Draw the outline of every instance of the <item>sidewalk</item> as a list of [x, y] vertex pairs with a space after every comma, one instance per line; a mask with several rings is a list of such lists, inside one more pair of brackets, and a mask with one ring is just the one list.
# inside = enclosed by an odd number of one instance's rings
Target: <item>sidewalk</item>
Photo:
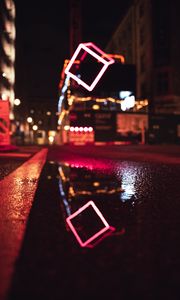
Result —
[[[35, 154], [29, 159], [27, 160], [20, 166], [0, 181], [0, 188], [1, 194], [0, 203], [1, 207], [0, 214], [0, 239], [1, 243], [0, 252], [0, 299], [4, 300], [14, 271], [14, 266], [20, 250], [28, 217], [33, 201], [35, 192], [37, 188], [40, 174], [46, 160], [48, 150], [45, 148], [38, 151], [35, 148], [31, 150], [31, 155], [33, 150]], [[23, 149], [19, 149], [21, 152]]]

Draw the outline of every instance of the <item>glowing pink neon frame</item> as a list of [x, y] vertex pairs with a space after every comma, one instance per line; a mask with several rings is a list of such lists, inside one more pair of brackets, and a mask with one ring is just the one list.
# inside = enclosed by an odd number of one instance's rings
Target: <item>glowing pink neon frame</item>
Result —
[[97, 240], [93, 241], [93, 243], [89, 243], [86, 247], [90, 248], [94, 248], [96, 246], [106, 238], [114, 234], [112, 233], [115, 231], [115, 227], [110, 226], [109, 230], [100, 236], [99, 236]]
[[[89, 246], [87, 245], [89, 244], [102, 234], [108, 230], [112, 230], [113, 228], [107, 222], [100, 211], [92, 200], [90, 201], [80, 208], [75, 212], [66, 218], [66, 222], [67, 222], [71, 230], [75, 236], [81, 247]], [[91, 237], [84, 242], [81, 239], [73, 225], [72, 226], [71, 220], [79, 214], [89, 206], [91, 205], [101, 220], [105, 227], [101, 229], [101, 230], [96, 233]]]
[[[101, 49], [91, 42], [87, 43], [80, 43], [73, 55], [70, 61], [65, 70], [65, 74], [72, 78], [85, 88], [90, 91], [92, 91], [102, 76], [109, 65], [114, 63], [115, 61], [104, 52]], [[74, 74], [70, 71], [71, 68], [77, 58], [78, 55], [82, 49], [85, 51], [81, 57], [80, 61], [81, 60], [82, 62], [86, 55], [88, 53], [94, 57], [95, 58], [100, 62], [104, 64], [104, 65], [98, 74], [95, 78], [91, 85], [89, 85], [79, 78]], [[95, 52], [89, 48], [93, 48], [96, 52]]]

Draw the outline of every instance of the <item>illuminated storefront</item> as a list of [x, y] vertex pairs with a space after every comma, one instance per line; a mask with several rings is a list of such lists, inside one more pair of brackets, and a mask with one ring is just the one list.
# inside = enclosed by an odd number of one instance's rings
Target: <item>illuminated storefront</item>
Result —
[[[59, 100], [58, 104], [59, 116], [58, 124], [61, 129], [61, 138], [62, 144], [66, 143], [70, 143], [78, 145], [82, 145], [90, 143], [113, 143], [130, 142], [145, 143], [145, 132], [148, 127], [148, 99], [136, 99], [136, 69], [134, 65], [125, 64], [124, 56], [118, 55], [110, 55], [103, 53], [104, 56], [109, 57], [114, 60], [107, 61], [100, 61], [98, 54], [95, 61], [88, 57], [84, 62], [86, 56], [82, 53], [83, 60], [78, 56], [81, 49], [80, 47], [71, 60], [66, 60], [62, 72], [59, 87]], [[106, 65], [106, 69], [101, 77], [97, 77], [101, 74], [103, 68], [102, 65]]]

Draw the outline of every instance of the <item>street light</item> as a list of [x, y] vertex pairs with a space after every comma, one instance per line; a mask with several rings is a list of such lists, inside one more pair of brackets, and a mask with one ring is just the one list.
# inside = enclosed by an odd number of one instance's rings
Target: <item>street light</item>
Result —
[[33, 121], [32, 117], [28, 117], [27, 120], [27, 121], [29, 124], [33, 122]]
[[32, 128], [35, 132], [36, 131], [38, 130], [38, 126], [37, 125], [33, 125]]
[[15, 132], [15, 136], [17, 140], [17, 143], [19, 140], [19, 143], [24, 143], [24, 135], [25, 131], [24, 128], [23, 115], [20, 108], [21, 100], [17, 98], [15, 98], [13, 102], [14, 106], [13, 108], [14, 120]]
[[27, 117], [28, 129], [28, 133], [29, 143], [32, 143], [33, 137], [33, 132], [31, 132], [31, 125], [33, 122], [33, 121], [32, 117]]
[[37, 142], [36, 141], [37, 136], [36, 133], [38, 129], [38, 126], [34, 124], [32, 127], [33, 133], [33, 143]]
[[14, 104], [15, 106], [19, 106], [21, 103], [20, 99], [16, 98], [15, 100], [14, 98]]

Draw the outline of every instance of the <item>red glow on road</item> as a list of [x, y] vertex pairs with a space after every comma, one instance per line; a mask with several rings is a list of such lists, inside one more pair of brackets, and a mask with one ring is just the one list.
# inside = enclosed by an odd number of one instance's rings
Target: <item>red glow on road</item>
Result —
[[95, 170], [108, 173], [112, 173], [111, 172], [113, 168], [112, 164], [110, 164], [110, 161], [102, 160], [103, 161], [94, 159], [80, 157], [77, 159], [76, 159], [72, 157], [65, 159], [65, 163], [69, 165], [73, 168], [85, 168], [92, 171]]
[[0, 245], [1, 249], [0, 262], [0, 299], [4, 299], [6, 293], [10, 283], [11, 277], [13, 273], [14, 265], [19, 253], [22, 243], [30, 210], [33, 202], [34, 196], [38, 183], [39, 176], [44, 164], [46, 160], [47, 153], [48, 149], [43, 149], [37, 153], [30, 159], [23, 164], [13, 172], [4, 178], [0, 183], [0, 187], [1, 195], [0, 202], [1, 206], [0, 213]]

